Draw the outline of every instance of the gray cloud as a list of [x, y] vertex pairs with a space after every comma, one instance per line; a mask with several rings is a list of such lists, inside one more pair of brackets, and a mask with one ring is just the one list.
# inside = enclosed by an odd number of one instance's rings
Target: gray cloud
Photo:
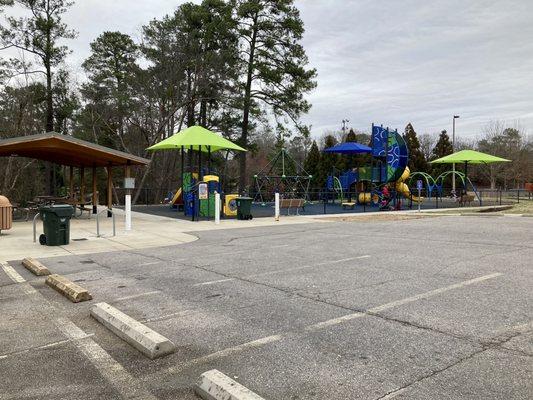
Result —
[[[347, 118], [355, 129], [368, 130], [372, 122], [403, 130], [407, 122], [412, 122], [418, 133], [433, 132], [451, 128], [451, 115], [459, 113], [457, 135], [474, 136], [491, 120], [519, 121], [529, 132], [533, 131], [533, 23], [533, 2], [526, 0], [491, 1], [485, 0], [406, 0], [402, 1], [366, 0], [296, 0], [306, 27], [304, 42], [312, 66], [318, 69], [318, 88], [308, 97], [314, 106], [304, 120], [313, 126], [313, 135], [320, 136], [326, 129], [339, 129], [342, 119]], [[82, 79], [80, 64], [89, 55], [89, 43], [105, 30], [118, 30], [139, 38], [142, 25], [171, 12], [182, 2], [174, 0], [78, 0], [66, 17], [66, 22], [80, 33], [78, 38], [68, 43], [73, 52], [68, 61], [75, 73]]]

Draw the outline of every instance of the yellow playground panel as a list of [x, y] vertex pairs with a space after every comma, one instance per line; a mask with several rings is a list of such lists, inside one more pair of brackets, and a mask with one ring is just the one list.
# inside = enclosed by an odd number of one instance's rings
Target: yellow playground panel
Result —
[[237, 194], [229, 194], [225, 196], [224, 207], [224, 215], [227, 216], [236, 216], [237, 214], [237, 204], [236, 199], [240, 196]]

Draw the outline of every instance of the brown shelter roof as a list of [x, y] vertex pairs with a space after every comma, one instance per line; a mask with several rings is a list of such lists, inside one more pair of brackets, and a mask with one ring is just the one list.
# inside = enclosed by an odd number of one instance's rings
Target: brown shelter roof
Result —
[[54, 132], [6, 139], [0, 141], [0, 157], [5, 156], [16, 156], [32, 158], [56, 163], [62, 165], [77, 167], [94, 167], [136, 165], [147, 165], [150, 160], [89, 142], [66, 135], [59, 134]]

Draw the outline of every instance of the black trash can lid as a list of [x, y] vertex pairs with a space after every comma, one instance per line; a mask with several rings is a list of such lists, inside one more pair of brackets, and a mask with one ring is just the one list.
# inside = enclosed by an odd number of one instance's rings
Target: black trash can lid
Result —
[[40, 210], [53, 213], [60, 217], [63, 217], [72, 216], [74, 209], [71, 205], [65, 204], [53, 204], [55, 205], [45, 206], [40, 208]]

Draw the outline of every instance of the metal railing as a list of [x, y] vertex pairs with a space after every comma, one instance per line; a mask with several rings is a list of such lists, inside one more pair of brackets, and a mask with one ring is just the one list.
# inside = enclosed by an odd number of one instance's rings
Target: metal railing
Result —
[[100, 232], [100, 226], [99, 217], [101, 213], [107, 212], [111, 214], [112, 218], [112, 222], [113, 234], [112, 236], [116, 236], [116, 231], [115, 214], [113, 210], [112, 209], [108, 209], [106, 208], [96, 214], [96, 227], [97, 237], [101, 237]]
[[33, 219], [33, 241], [35, 244], [36, 240], [36, 221], [37, 219], [40, 215], [39, 211], [38, 213], [36, 213]]

